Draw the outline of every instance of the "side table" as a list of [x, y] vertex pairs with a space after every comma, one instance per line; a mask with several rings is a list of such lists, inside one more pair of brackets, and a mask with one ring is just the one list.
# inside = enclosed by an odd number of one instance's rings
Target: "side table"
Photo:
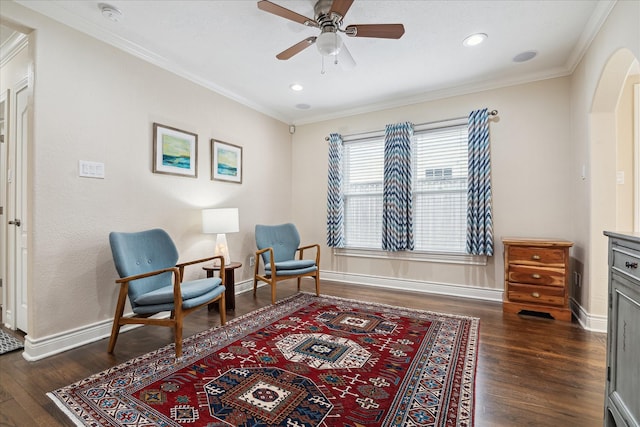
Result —
[[[234, 270], [242, 266], [242, 264], [238, 262], [231, 262], [227, 265], [225, 265], [225, 280], [223, 284], [225, 287], [225, 304], [227, 310], [235, 310], [235, 287]], [[205, 266], [201, 268], [206, 271], [207, 278], [214, 277], [214, 272], [219, 271], [221, 266]], [[208, 305], [209, 310], [214, 306], [219, 305], [215, 302]]]

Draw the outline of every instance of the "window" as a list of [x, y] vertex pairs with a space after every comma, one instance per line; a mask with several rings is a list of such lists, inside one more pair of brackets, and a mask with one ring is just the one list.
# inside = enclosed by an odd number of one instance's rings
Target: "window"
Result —
[[[413, 139], [413, 205], [415, 252], [426, 252], [465, 253], [466, 234], [467, 178], [467, 123], [447, 127], [415, 129]], [[345, 140], [343, 158], [343, 175], [345, 246], [354, 249], [358, 248], [381, 250], [384, 150], [384, 134], [373, 137]]]
[[345, 232], [345, 246], [351, 248], [362, 248], [381, 249], [382, 233], [383, 180], [384, 166], [384, 137], [372, 139], [358, 140], [344, 144], [343, 162], [344, 170], [344, 204], [345, 218], [344, 222]]
[[464, 253], [466, 242], [467, 173], [467, 125], [457, 126], [414, 132], [413, 143], [413, 205], [415, 249], [419, 251]]

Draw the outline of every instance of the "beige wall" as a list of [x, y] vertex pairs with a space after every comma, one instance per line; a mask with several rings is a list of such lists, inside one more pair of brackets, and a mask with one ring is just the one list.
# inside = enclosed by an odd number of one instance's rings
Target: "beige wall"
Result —
[[[342, 272], [484, 288], [503, 289], [503, 248], [500, 239], [505, 236], [571, 238], [567, 231], [571, 226], [568, 203], [569, 196], [567, 162], [570, 152], [570, 131], [569, 78], [559, 78], [408, 106], [297, 127], [293, 142], [293, 216], [306, 240], [323, 243], [322, 269], [334, 272]], [[384, 129], [385, 124], [411, 120], [415, 124], [467, 115], [470, 111], [484, 107], [499, 110], [499, 117], [492, 120], [490, 125], [495, 253], [486, 266], [476, 266], [423, 262], [344, 257], [335, 257], [325, 244], [327, 155], [326, 136], [333, 131], [348, 135], [353, 133]]]
[[[253, 225], [259, 222], [290, 221], [291, 138], [287, 125], [248, 108], [12, 3], [3, 4], [2, 15], [35, 29], [35, 56], [36, 70], [33, 138], [31, 142], [30, 205], [32, 228], [30, 251], [29, 306], [31, 315], [28, 336], [33, 340], [93, 324], [113, 317], [116, 296], [115, 273], [108, 243], [109, 231], [134, 231], [154, 227], [165, 228], [176, 242], [183, 260], [206, 256], [212, 252], [215, 236], [202, 235], [200, 225], [200, 207], [239, 207], [241, 232], [228, 235], [232, 258], [243, 262], [244, 268], [236, 273], [238, 281], [251, 276], [248, 257], [254, 250]], [[152, 174], [152, 122], [158, 122], [198, 134], [198, 179]], [[244, 173], [242, 185], [210, 181], [210, 137], [243, 146]], [[105, 180], [78, 177], [78, 160], [104, 162], [106, 173]]]

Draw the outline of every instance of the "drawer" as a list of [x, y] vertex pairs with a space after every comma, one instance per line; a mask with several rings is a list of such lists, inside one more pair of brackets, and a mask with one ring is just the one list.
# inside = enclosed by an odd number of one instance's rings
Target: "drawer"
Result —
[[640, 279], [640, 256], [623, 248], [618, 248], [614, 247], [612, 251], [613, 259], [613, 267], [637, 279]]
[[532, 303], [547, 305], [564, 306], [565, 300], [564, 288], [515, 284], [513, 283], [509, 283], [508, 288], [508, 300], [512, 301]]
[[533, 266], [517, 265], [509, 265], [508, 272], [508, 281], [526, 284], [531, 284], [548, 286], [565, 287], [565, 270], [562, 268], [542, 268]]
[[518, 246], [510, 246], [508, 250], [509, 252], [508, 257], [510, 263], [524, 264], [527, 265], [541, 265], [553, 267], [564, 267], [566, 261], [565, 258], [565, 250], [561, 248], [554, 248], [534, 247], [528, 246], [524, 247]]

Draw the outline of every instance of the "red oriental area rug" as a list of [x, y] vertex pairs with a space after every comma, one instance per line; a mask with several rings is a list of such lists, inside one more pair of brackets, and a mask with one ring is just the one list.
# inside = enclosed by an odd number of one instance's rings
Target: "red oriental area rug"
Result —
[[185, 339], [182, 358], [175, 359], [173, 344], [130, 361], [48, 394], [77, 425], [92, 426], [252, 426], [334, 426], [347, 427], [380, 426], [473, 426], [474, 388], [477, 354], [479, 319], [449, 315], [325, 296], [319, 297], [301, 293], [273, 305], [232, 320], [224, 327], [215, 328]]

